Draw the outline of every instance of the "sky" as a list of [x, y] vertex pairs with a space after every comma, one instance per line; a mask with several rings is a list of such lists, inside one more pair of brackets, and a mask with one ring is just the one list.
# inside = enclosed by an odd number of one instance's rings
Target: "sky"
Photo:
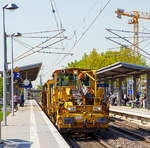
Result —
[[[125, 12], [130, 12], [136, 10], [142, 12], [150, 12], [150, 8], [147, 0], [138, 1], [136, 0], [111, 0], [107, 6], [102, 12], [99, 16], [98, 15], [104, 7], [109, 0], [41, 0], [29, 0], [31, 1], [23, 0], [5, 0], [0, 2], [1, 11], [0, 16], [1, 23], [0, 34], [0, 70], [3, 70], [3, 43], [2, 10], [3, 6], [9, 3], [16, 3], [19, 7], [16, 11], [9, 10], [5, 10], [5, 26], [7, 34], [12, 34], [16, 32], [22, 33], [22, 37], [15, 38], [14, 42], [13, 40], [14, 59], [30, 49], [30, 53], [35, 52], [31, 55], [19, 60], [14, 63], [14, 66], [23, 66], [42, 62], [43, 64], [40, 74], [42, 78], [43, 83], [50, 79], [52, 74], [54, 70], [62, 68], [66, 66], [68, 62], [81, 59], [84, 53], [89, 54], [94, 47], [99, 53], [110, 50], [110, 48], [114, 48], [118, 49], [118, 45], [104, 38], [112, 36], [105, 28], [112, 29], [128, 30], [133, 31], [133, 25], [129, 25], [128, 22], [129, 18], [124, 16], [119, 20], [114, 12], [117, 8], [121, 8], [125, 10]], [[52, 45], [53, 49], [49, 49], [43, 48], [42, 52], [43, 51], [47, 52], [68, 53], [73, 53], [73, 55], [37, 53], [36, 51], [40, 48], [32, 48], [43, 42], [48, 39], [43, 37], [52, 37], [61, 32], [55, 31], [59, 29], [66, 29], [60, 36], [56, 36], [61, 38], [53, 38], [48, 42], [47, 42], [40, 47], [45, 47], [55, 42], [59, 43]], [[150, 20], [143, 20], [139, 19], [140, 32], [150, 32]], [[146, 41], [141, 43], [140, 47], [150, 54], [149, 45], [150, 40], [147, 39]], [[11, 60], [11, 50], [12, 46], [9, 38], [7, 38], [8, 62]], [[132, 36], [132, 34], [121, 33], [117, 32], [119, 34], [123, 36]], [[34, 85], [39, 85], [39, 76], [34, 83]], [[98, 17], [91, 27], [89, 27], [96, 17], [97, 15]], [[52, 32], [40, 33], [34, 33], [37, 32], [42, 32], [45, 31], [50, 31]], [[126, 44], [123, 40], [117, 40], [123, 44]], [[75, 41], [79, 41], [78, 44], [74, 45]], [[63, 38], [63, 41], [59, 42], [58, 41]], [[142, 34], [142, 39], [144, 39], [144, 35]], [[150, 63], [149, 60], [146, 62]], [[80, 39], [81, 35], [83, 37]], [[54, 10], [55, 12], [51, 11]]]

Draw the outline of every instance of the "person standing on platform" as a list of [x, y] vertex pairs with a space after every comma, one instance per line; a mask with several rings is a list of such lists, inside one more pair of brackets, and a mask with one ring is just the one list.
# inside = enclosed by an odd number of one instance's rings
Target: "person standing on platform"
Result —
[[18, 109], [18, 97], [16, 93], [14, 96], [14, 108], [16, 112]]
[[20, 106], [23, 107], [24, 105], [24, 97], [23, 93], [21, 93], [20, 98]]
[[140, 107], [140, 99], [139, 101], [140, 97], [139, 94], [137, 94], [135, 102], [135, 106], [138, 107]]
[[116, 97], [113, 93], [112, 93], [110, 97], [111, 103], [111, 105], [115, 105]]
[[129, 101], [129, 99], [127, 95], [125, 93], [124, 95], [124, 106], [126, 106], [128, 101]]
[[144, 107], [142, 108], [146, 108], [146, 104], [147, 98], [146, 94], [144, 94], [142, 106]]

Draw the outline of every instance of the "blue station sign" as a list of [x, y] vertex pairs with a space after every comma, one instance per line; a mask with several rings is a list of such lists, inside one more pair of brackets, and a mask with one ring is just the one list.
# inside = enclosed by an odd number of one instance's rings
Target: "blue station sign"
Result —
[[19, 72], [15, 72], [13, 73], [14, 75], [14, 79], [21, 79], [21, 73]]
[[19, 88], [32, 88], [32, 84], [27, 85], [21, 84], [19, 84]]
[[132, 90], [128, 90], [128, 94], [132, 94]]
[[97, 87], [109, 87], [109, 85], [105, 83], [103, 84], [97, 84]]

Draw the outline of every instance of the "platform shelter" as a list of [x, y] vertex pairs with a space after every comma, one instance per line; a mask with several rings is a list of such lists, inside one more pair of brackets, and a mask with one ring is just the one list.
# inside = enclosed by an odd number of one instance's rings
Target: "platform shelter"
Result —
[[[35, 81], [38, 75], [42, 65], [42, 63], [35, 63], [37, 64], [32, 64], [23, 66], [19, 66], [17, 67], [18, 71], [20, 74], [20, 79], [16, 80], [14, 80], [14, 92], [19, 93], [18, 91], [23, 90], [24, 90], [24, 98], [27, 99], [28, 89], [31, 89], [32, 85], [32, 81]], [[8, 98], [11, 99], [10, 97], [11, 91], [11, 80], [10, 78], [11, 70], [8, 70], [8, 85], [7, 89], [8, 93]], [[24, 80], [28, 80], [29, 81], [29, 85], [24, 87]], [[15, 70], [17, 68], [14, 68], [14, 72]], [[8, 101], [9, 103], [9, 100]]]
[[122, 86], [122, 81], [126, 78], [132, 77], [133, 83], [133, 91], [132, 89], [133, 98], [135, 98], [138, 92], [137, 93], [136, 84], [136, 79], [140, 77], [142, 75], [146, 75], [146, 93], [147, 97], [146, 108], [149, 109], [150, 109], [150, 67], [146, 67], [134, 64], [127, 63], [123, 62], [118, 62], [114, 64], [113, 64], [97, 70], [98, 80], [99, 78], [100, 82], [108, 83], [108, 81], [110, 81], [111, 87], [111, 92], [115, 91], [114, 90], [114, 85], [113, 85], [116, 80], [120, 81], [119, 82], [119, 88], [118, 86], [119, 92], [119, 96], [117, 102], [118, 105], [121, 105], [121, 101], [123, 93]]

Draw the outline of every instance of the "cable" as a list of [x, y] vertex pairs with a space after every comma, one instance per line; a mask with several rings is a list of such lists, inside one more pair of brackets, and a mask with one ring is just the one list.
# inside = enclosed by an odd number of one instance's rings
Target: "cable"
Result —
[[[131, 33], [135, 33], [132, 31], [123, 30], [115, 29], [110, 29], [108, 30], [115, 31], [122, 32]], [[150, 34], [150, 33], [139, 32], [139, 33], [144, 34]]]
[[108, 1], [105, 5], [100, 11], [98, 14], [87, 28], [82, 34], [76, 43], [72, 48], [74, 48], [80, 41], [83, 37], [89, 30], [96, 21], [100, 15], [107, 6], [111, 1], [112, 0], [108, 0]]
[[[52, 37], [51, 37], [43, 42], [39, 44], [34, 47], [31, 47], [33, 48], [25, 52], [17, 57], [15, 58], [17, 59], [21, 57], [22, 56], [24, 56], [24, 55], [32, 50], [34, 52], [34, 50], [32, 49], [34, 49], [40, 46], [41, 45], [42, 45], [55, 37], [62, 33], [63, 31], [59, 33]], [[63, 38], [62, 40], [64, 40]], [[21, 58], [21, 59], [22, 59], [23, 58]]]
[[59, 29], [61, 30], [57, 30], [45, 31], [35, 32], [25, 33], [21, 33], [22, 35], [31, 34], [36, 34], [43, 33], [54, 32], [63, 31], [64, 33], [65, 29]]
[[[124, 46], [126, 46], [122, 44], [109, 38], [105, 38], [119, 45]], [[150, 58], [140, 53], [140, 55], [150, 60]], [[135, 50], [135, 52], [136, 52], [136, 51]]]
[[57, 19], [55, 12], [56, 12], [53, 5], [52, 0], [50, 0], [50, 2], [53, 14], [54, 14], [54, 18], [57, 26], [57, 29], [59, 29], [59, 27]]
[[24, 42], [19, 40], [20, 39], [14, 38], [13, 37], [14, 41], [15, 41], [24, 47], [30, 49], [31, 50], [32, 48], [33, 47], [28, 44]]
[[[28, 54], [24, 56], [19, 58], [19, 57], [14, 60], [15, 62], [20, 60], [31, 55], [44, 49], [47, 48], [47, 47], [43, 48], [42, 48], [38, 50]], [[60, 42], [66, 38], [62, 39], [53, 43], [49, 45], [48, 46], [48, 47], [51, 46], [59, 42]]]
[[[128, 40], [125, 38], [124, 38], [121, 36], [115, 33], [109, 29], [106, 29], [107, 31], [119, 37], [132, 45], [134, 44], [132, 43]], [[150, 56], [150, 54], [139, 47], [139, 49], [145, 53], [146, 54]]]
[[[38, 36], [40, 37], [36, 36], [35, 37], [33, 36], [21, 36], [21, 38], [42, 38], [40, 39], [47, 38], [51, 38], [48, 36], [44, 36], [46, 37]], [[52, 37], [55, 38], [64, 38], [60, 36], [61, 37]]]
[[[139, 38], [150, 38], [150, 36], [141, 36], [143, 37], [139, 36]], [[123, 36], [123, 38], [134, 38], [132, 37], [127, 36], [129, 37], [126, 36]], [[119, 37], [106, 37], [109, 38], [121, 38]]]
[[[83, 37], [88, 31], [96, 21], [101, 14], [107, 6], [111, 1], [112, 0], [108, 0], [106, 4], [104, 6], [96, 16], [94, 19], [87, 28], [82, 34], [80, 37], [69, 51], [71, 51], [80, 41]], [[66, 56], [62, 57], [58, 63], [57, 64], [61, 62]]]
[[[55, 1], [53, 0], [53, 2], [52, 2], [52, 0], [50, 0], [50, 4], [51, 4], [52, 11], [54, 15], [54, 18], [56, 23], [56, 26], [57, 26], [58, 30], [61, 28], [62, 28], [62, 21], [61, 20], [57, 8], [56, 8], [56, 4]], [[58, 20], [57, 20], [57, 17], [56, 14], [58, 15], [58, 18], [59, 18], [59, 23], [60, 23], [60, 26], [59, 27]], [[62, 46], [62, 48], [64, 48], [63, 42], [61, 42], [61, 46]], [[62, 33], [62, 37], [64, 37], [64, 34]], [[57, 14], [55, 10], [55, 9], [57, 10]], [[54, 9], [54, 5], [55, 5], [55, 9]], [[54, 3], [54, 5], [53, 4]]]
[[38, 51], [36, 52], [40, 53], [53, 54], [62, 54], [69, 55], [73, 55], [73, 53], [67, 53], [55, 52], [50, 52], [42, 51]]
[[[80, 37], [75, 43], [71, 49], [68, 51], [71, 51], [80, 41], [83, 37], [88, 31], [92, 26], [98, 18], [102, 12], [103, 12], [106, 7], [111, 1], [112, 0], [108, 0], [104, 7], [102, 8], [98, 14], [91, 23], [88, 28], [84, 31]], [[56, 62], [56, 64], [59, 64], [66, 56], [66, 55], [62, 57], [59, 61], [60, 62]]]

